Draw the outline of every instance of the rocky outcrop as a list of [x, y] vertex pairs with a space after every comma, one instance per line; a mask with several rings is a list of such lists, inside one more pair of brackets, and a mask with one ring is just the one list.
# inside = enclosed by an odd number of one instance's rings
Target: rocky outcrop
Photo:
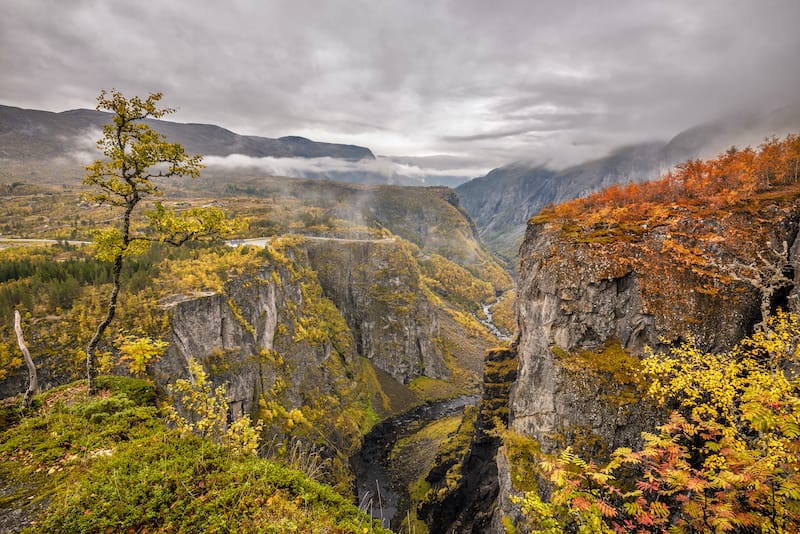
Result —
[[524, 519], [519, 505], [520, 499], [524, 496], [523, 492], [516, 488], [512, 476], [512, 465], [504, 450], [499, 450], [495, 458], [497, 484], [498, 488], [494, 512], [488, 532], [503, 534], [509, 531], [505, 525], [519, 525], [524, 524]]
[[325, 295], [332, 300], [341, 312], [352, 332], [358, 353], [371, 361], [375, 367], [385, 371], [401, 383], [407, 383], [419, 376], [447, 379], [450, 375], [441, 346], [436, 341], [439, 336], [439, 327], [433, 305], [429, 302], [422, 288], [418, 266], [407, 245], [394, 240], [318, 240], [307, 240], [305, 246], [311, 267], [316, 271]]
[[[650, 421], [649, 407], [640, 405], [634, 397], [606, 405], [597, 399], [598, 394], [610, 397], [619, 392], [620, 384], [610, 381], [601, 385], [586, 369], [569, 370], [558, 356], [601, 348], [608, 340], [617, 339], [622, 349], [640, 355], [645, 345], [657, 346], [659, 336], [653, 314], [643, 306], [640, 284], [635, 273], [624, 270], [609, 272], [606, 265], [599, 265], [590, 250], [572, 249], [558, 242], [558, 237], [531, 226], [524, 246], [519, 281], [517, 314], [518, 318], [520, 363], [519, 374], [510, 397], [511, 429], [538, 440], [546, 452], [563, 445], [566, 435], [576, 428], [590, 429], [613, 447], [635, 442], [644, 423]], [[620, 374], [635, 373], [635, 369], [620, 369]], [[606, 391], [592, 390], [592, 386], [606, 386]]]
[[[313, 272], [302, 266], [307, 258], [274, 255], [266, 258], [262, 269], [229, 280], [223, 293], [181, 300], [171, 306], [171, 342], [165, 355], [151, 367], [157, 384], [167, 387], [178, 378], [188, 378], [188, 361], [193, 357], [203, 364], [215, 385], [225, 385], [232, 417], [259, 414], [273, 424], [268, 427], [273, 436], [281, 436], [286, 428], [301, 422], [314, 428], [312, 441], [322, 440], [340, 450], [350, 451], [360, 438], [358, 430], [368, 410], [368, 392], [362, 377], [361, 363], [355, 351], [355, 344], [338, 310], [325, 298]], [[290, 415], [293, 409], [301, 410], [302, 417]], [[336, 405], [335, 415], [329, 412]]]
[[[405, 242], [390, 240], [295, 239], [279, 250], [265, 249], [263, 266], [229, 279], [223, 292], [180, 299], [170, 305], [171, 342], [165, 355], [151, 367], [154, 378], [165, 389], [178, 378], [187, 378], [190, 358], [200, 359], [216, 386], [225, 384], [232, 417], [257, 414], [271, 423], [270, 432], [277, 437], [304, 431], [295, 424], [307, 424], [306, 433], [343, 451], [351, 451], [367, 415], [374, 382], [367, 379], [363, 365], [374, 365], [404, 384], [421, 375], [444, 379], [450, 375], [440, 342], [436, 315], [421, 286], [419, 269]], [[287, 426], [295, 429], [286, 434]]]
[[496, 459], [501, 440], [496, 430], [498, 426], [503, 427], [508, 424], [508, 394], [516, 377], [517, 365], [516, 351], [514, 347], [490, 349], [485, 358], [483, 391], [471, 441], [461, 457], [437, 457], [427, 479], [432, 488], [427, 499], [419, 506], [419, 516], [425, 519], [432, 533], [446, 533], [488, 532], [496, 516], [496, 500], [498, 496], [498, 465]]
[[[800, 214], [793, 191], [719, 214], [702, 211], [704, 218], [676, 205], [665, 208], [673, 213], [661, 226], [644, 224], [635, 232], [615, 239], [602, 234], [578, 230], [575, 221], [530, 222], [521, 252], [517, 306], [519, 370], [509, 398], [509, 429], [536, 450], [534, 456], [556, 452], [569, 445], [583, 455], [603, 460], [614, 447], [639, 445], [641, 431], [653, 429], [665, 415], [642, 399], [648, 385], [640, 373], [640, 359], [647, 356], [646, 345], [658, 351], [693, 338], [702, 350], [715, 351], [731, 348], [760, 321], [759, 303], [763, 294], [758, 287], [731, 276], [745, 261], [752, 263], [773, 257], [780, 250], [774, 243], [788, 242], [788, 258], [781, 259], [785, 276], [797, 282]], [[516, 517], [510, 495], [520, 491], [506, 456], [498, 459], [499, 505], [506, 517]], [[796, 288], [772, 294], [771, 307], [796, 308]], [[499, 529], [500, 516], [496, 514], [494, 528]]]
[[[555, 450], [568, 441], [577, 428], [590, 432], [610, 448], [635, 443], [642, 429], [653, 421], [653, 409], [638, 402], [643, 384], [637, 383], [637, 359], [643, 356], [645, 345], [659, 350], [689, 338], [696, 339], [704, 350], [722, 350], [732, 346], [750, 331], [759, 318], [758, 309], [759, 294], [756, 288], [724, 278], [724, 267], [713, 288], [706, 281], [709, 274], [698, 267], [684, 265], [686, 259], [668, 252], [662, 242], [668, 238], [674, 241], [684, 236], [680, 250], [697, 248], [689, 229], [699, 232], [702, 225], [724, 236], [732, 230], [712, 219], [701, 221], [687, 219], [671, 230], [655, 228], [643, 236], [640, 243], [602, 244], [575, 241], [551, 225], [530, 224], [521, 255], [517, 313], [519, 329], [520, 372], [511, 394], [511, 429], [539, 440], [544, 451]], [[757, 247], [784, 240], [793, 243], [796, 238], [799, 210], [792, 205], [772, 209], [769, 219], [739, 213], [738, 228], [747, 227]], [[706, 271], [733, 261], [722, 243], [709, 248], [718, 257], [706, 259]], [[788, 306], [785, 294], [771, 304]]]

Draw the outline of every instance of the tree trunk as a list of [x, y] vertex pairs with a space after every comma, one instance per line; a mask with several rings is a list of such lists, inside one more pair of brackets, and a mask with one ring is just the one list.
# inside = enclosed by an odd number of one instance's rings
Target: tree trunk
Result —
[[24, 395], [23, 403], [25, 408], [29, 408], [31, 404], [33, 395], [38, 393], [39, 389], [36, 368], [28, 349], [24, 341], [21, 325], [21, 320], [19, 311], [15, 309], [15, 313], [14, 327], [19, 347], [23, 355], [29, 371], [29, 385], [27, 390]]
[[89, 395], [95, 395], [97, 391], [96, 380], [98, 374], [96, 350], [104, 332], [113, 319], [115, 315], [117, 300], [120, 288], [120, 277], [122, 266], [122, 256], [118, 255], [114, 260], [113, 273], [113, 287], [108, 307], [106, 316], [98, 326], [94, 334], [87, 347], [87, 369], [88, 391]]

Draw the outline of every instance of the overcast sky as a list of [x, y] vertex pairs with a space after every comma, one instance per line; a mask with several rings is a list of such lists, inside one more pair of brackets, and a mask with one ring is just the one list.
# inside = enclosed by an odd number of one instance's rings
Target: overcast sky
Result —
[[561, 165], [603, 155], [615, 146], [655, 138], [669, 138], [682, 129], [737, 110], [781, 107], [800, 95], [800, 0], [616, 0], [491, 2], [486, 0], [418, 1], [239, 0], [231, 1], [0, 0], [0, 104], [56, 111], [93, 106], [100, 89], [113, 87], [131, 95], [163, 90], [167, 104], [180, 109], [170, 120], [215, 123], [240, 133], [269, 136], [301, 135], [322, 141], [352, 143], [370, 147], [377, 154], [401, 156], [453, 155], [427, 162], [482, 170], [523, 158]]

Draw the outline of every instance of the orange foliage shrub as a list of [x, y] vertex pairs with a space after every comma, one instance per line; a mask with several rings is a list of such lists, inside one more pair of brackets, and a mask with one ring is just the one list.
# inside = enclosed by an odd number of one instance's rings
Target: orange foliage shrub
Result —
[[591, 214], [603, 211], [607, 212], [602, 224], [606, 226], [646, 221], [658, 206], [679, 206], [690, 209], [715, 210], [732, 206], [752, 198], [758, 194], [793, 186], [800, 183], [800, 135], [790, 134], [784, 139], [768, 138], [756, 151], [749, 147], [742, 150], [733, 147], [712, 160], [690, 160], [681, 164], [657, 181], [622, 185], [616, 184], [598, 193], [558, 205], [545, 207], [535, 218], [531, 222], [568, 222], [585, 227]]

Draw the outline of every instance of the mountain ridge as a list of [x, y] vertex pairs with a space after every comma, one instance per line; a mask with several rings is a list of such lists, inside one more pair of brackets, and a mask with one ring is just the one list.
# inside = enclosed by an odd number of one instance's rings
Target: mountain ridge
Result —
[[[202, 123], [186, 123], [149, 119], [144, 122], [163, 134], [172, 142], [181, 143], [188, 152], [220, 156], [239, 154], [254, 157], [295, 157], [306, 158], [329, 157], [351, 161], [376, 158], [371, 150], [365, 147], [315, 141], [299, 136], [292, 135], [275, 138], [239, 134], [217, 125]], [[89, 148], [84, 140], [85, 134], [99, 128], [108, 121], [109, 114], [88, 109], [76, 109], [58, 112], [27, 109], [0, 104], [0, 157], [28, 160], [48, 157], [69, 156], [73, 151]], [[19, 149], [24, 146], [28, 146], [28, 153]], [[70, 138], [79, 141], [70, 144]]]

